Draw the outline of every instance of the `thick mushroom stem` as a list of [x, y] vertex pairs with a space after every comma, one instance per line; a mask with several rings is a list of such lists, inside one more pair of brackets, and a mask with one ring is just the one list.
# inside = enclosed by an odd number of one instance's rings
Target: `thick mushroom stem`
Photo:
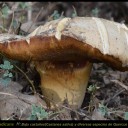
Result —
[[[78, 64], [70, 63], [62, 64], [48, 62], [44, 61], [46, 62], [37, 62], [36, 65], [37, 70], [39, 73], [41, 77], [41, 88], [44, 96], [58, 104], [62, 104], [65, 99], [67, 99], [70, 106], [75, 109], [80, 108], [81, 106], [85, 95], [86, 89], [90, 75], [91, 70], [92, 66], [92, 63], [88, 62], [84, 63], [82, 66]], [[49, 103], [47, 99], [47, 103]], [[52, 106], [51, 104], [50, 102], [50, 106]]]

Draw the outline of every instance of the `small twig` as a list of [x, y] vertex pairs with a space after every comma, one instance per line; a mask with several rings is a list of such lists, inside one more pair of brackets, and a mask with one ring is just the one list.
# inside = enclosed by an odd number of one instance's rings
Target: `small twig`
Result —
[[120, 94], [126, 90], [124, 89], [119, 90], [113, 97], [112, 97], [106, 100], [104, 103], [106, 103], [106, 107], [108, 105], [110, 101], [114, 99]]
[[128, 91], [128, 86], [127, 86], [119, 81], [120, 80], [112, 80], [110, 81], [114, 82], [118, 84], [126, 90]]
[[[0, 95], [5, 95], [15, 97], [13, 98], [9, 97], [8, 99], [14, 99], [15, 98], [20, 100], [30, 105], [32, 105], [34, 103], [30, 101], [22, 98], [19, 96], [17, 96], [13, 94], [4, 92], [0, 92]], [[35, 94], [35, 96], [36, 96], [36, 95]], [[3, 100], [3, 99], [2, 98], [2, 100]], [[0, 101], [1, 101], [1, 100], [0, 99]]]
[[60, 17], [63, 17], [64, 13], [64, 11], [62, 12]]
[[16, 98], [18, 97], [10, 93], [0, 92], [0, 95], [5, 95], [12, 96]]
[[43, 9], [43, 7], [42, 7], [39, 12], [35, 18], [33, 22], [29, 28], [27, 32], [27, 34], [33, 25], [33, 23], [35, 23]]
[[125, 91], [128, 90], [128, 87], [119, 81], [117, 80], [111, 80], [111, 81], [116, 83], [120, 85], [120, 86], [124, 88], [120, 90], [114, 95], [114, 96], [106, 100], [105, 103], [107, 103], [106, 106], [110, 103], [109, 102], [115, 98], [120, 94]]
[[23, 70], [21, 70], [18, 66], [14, 65], [26, 78], [31, 85], [33, 90], [33, 93], [36, 94], [36, 91], [33, 83], [26, 74], [26, 73], [23, 72]]
[[49, 117], [52, 116], [57, 115], [64, 112], [66, 110], [61, 110], [59, 111], [54, 113], [50, 113], [49, 116]]
[[60, 116], [58, 115], [57, 115], [52, 118], [48, 120], [54, 120], [58, 117]]
[[24, 108], [23, 107], [23, 111], [21, 108], [20, 113], [19, 120], [21, 120], [21, 119], [23, 115], [23, 114], [28, 107]]
[[114, 113], [119, 113], [124, 114], [126, 112], [122, 111], [110, 111], [108, 112], [109, 114]]
[[[2, 17], [3, 28], [5, 29], [5, 21], [4, 17]], [[1, 10], [0, 9], [0, 14], [3, 16], [3, 14]]]
[[27, 12], [28, 20], [28, 22], [31, 21], [32, 17], [32, 2], [28, 2], [29, 6], [29, 8]]
[[19, 22], [19, 24], [15, 32], [15, 34], [19, 35], [20, 34], [21, 22]]
[[11, 32], [12, 24], [13, 26], [14, 14], [14, 10], [12, 14], [12, 19], [10, 25], [8, 32], [9, 34]]
[[75, 7], [73, 6], [72, 5], [75, 15], [76, 14], [77, 17], [77, 12]]
[[10, 120], [16, 116], [12, 114], [10, 117], [4, 118], [4, 120]]

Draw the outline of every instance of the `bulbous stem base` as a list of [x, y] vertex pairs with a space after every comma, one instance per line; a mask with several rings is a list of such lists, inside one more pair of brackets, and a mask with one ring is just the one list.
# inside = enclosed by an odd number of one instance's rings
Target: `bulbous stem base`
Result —
[[44, 62], [37, 62], [36, 64], [36, 68], [39, 73], [41, 77], [41, 88], [44, 96], [47, 97], [47, 104], [48, 102], [51, 107], [52, 106], [52, 102], [50, 102], [48, 101], [53, 101], [53, 103], [57, 104], [62, 104], [63, 102], [63, 101], [67, 100], [69, 105], [73, 108], [76, 109], [81, 107], [85, 94], [88, 82], [89, 79], [92, 66], [92, 63], [91, 63], [87, 61], [81, 66], [79, 66], [73, 63], [69, 63], [69, 62], [65, 64], [55, 63], [54, 63], [46, 61]]

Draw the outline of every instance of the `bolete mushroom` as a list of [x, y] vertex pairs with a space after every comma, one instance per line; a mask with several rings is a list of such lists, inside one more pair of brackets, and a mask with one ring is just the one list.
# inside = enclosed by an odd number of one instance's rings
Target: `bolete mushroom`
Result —
[[83, 101], [85, 94], [92, 66], [92, 63], [97, 62], [104, 62], [114, 68], [121, 71], [128, 71], [128, 28], [123, 24], [118, 23], [100, 18], [90, 17], [76, 17], [74, 18], [64, 18], [56, 20], [51, 21], [47, 23], [43, 26], [38, 27], [37, 29], [25, 37], [16, 37], [16, 39], [1, 40], [0, 47], [0, 52], [9, 58], [21, 61], [28, 61], [34, 64], [41, 77], [41, 85], [42, 91], [44, 96], [57, 103], [61, 103], [66, 99], [68, 99], [68, 103], [74, 108], [79, 108]]

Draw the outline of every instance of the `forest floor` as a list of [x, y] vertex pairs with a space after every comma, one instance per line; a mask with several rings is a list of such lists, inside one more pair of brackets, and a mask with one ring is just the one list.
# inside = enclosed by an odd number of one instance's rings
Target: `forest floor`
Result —
[[[37, 95], [32, 95], [30, 89], [26, 86], [30, 84], [24, 75], [24, 74], [16, 69], [12, 71], [14, 74], [13, 81], [7, 86], [0, 85], [0, 118], [3, 120], [26, 120], [30, 119], [41, 120], [128, 120], [128, 72], [123, 72], [117, 71], [102, 63], [95, 64], [93, 66], [84, 101], [81, 108], [77, 110], [74, 110], [67, 106], [59, 106], [54, 110], [49, 109], [43, 99], [43, 94], [40, 93], [40, 88], [36, 86], [37, 91]], [[59, 18], [61, 16], [69, 17], [78, 16], [82, 16], [84, 17], [89, 16], [93, 16], [115, 21], [121, 23], [128, 24], [128, 17], [127, 13], [128, 7], [128, 2], [75, 2], [4, 2], [6, 3], [0, 2], [0, 7], [2, 14], [0, 22], [0, 30], [1, 34], [9, 31], [9, 33], [26, 35], [33, 31], [37, 26], [42, 25], [51, 20]], [[34, 78], [33, 74], [30, 70], [28, 65], [18, 63], [20, 68], [26, 73], [31, 80]], [[93, 88], [94, 90], [91, 92], [88, 90]], [[36, 116], [36, 111], [40, 115]], [[37, 81], [33, 84], [38, 85]], [[4, 69], [0, 69], [1, 72]], [[27, 88], [22, 89], [23, 87]], [[35, 103], [37, 106], [36, 108]], [[27, 94], [30, 93], [30, 95]]]

